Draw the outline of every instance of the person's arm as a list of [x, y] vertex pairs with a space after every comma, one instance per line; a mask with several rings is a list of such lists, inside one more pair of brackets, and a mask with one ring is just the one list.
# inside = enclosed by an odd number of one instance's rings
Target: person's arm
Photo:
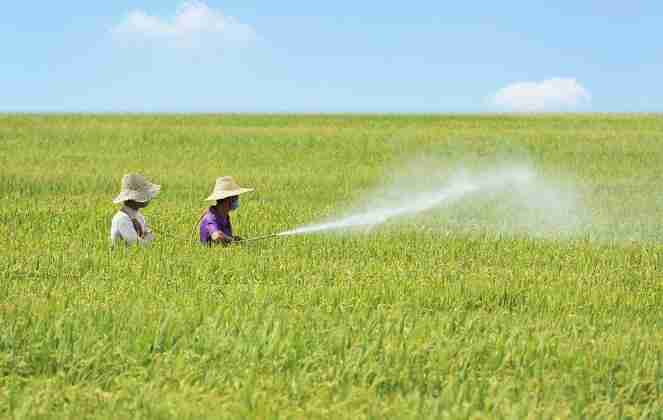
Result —
[[155, 237], [153, 233], [147, 224], [143, 216], [139, 214], [139, 222], [142, 224], [144, 233], [143, 234], [142, 243], [148, 243], [152, 242], [155, 238]]

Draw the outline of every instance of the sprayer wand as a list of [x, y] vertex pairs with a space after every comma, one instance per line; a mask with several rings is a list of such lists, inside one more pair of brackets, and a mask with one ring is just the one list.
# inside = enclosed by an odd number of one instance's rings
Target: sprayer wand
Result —
[[262, 236], [245, 239], [242, 239], [239, 243], [251, 242], [260, 240], [272, 238], [280, 236], [283, 236], [281, 235], [277, 233], [278, 234], [273, 234]]

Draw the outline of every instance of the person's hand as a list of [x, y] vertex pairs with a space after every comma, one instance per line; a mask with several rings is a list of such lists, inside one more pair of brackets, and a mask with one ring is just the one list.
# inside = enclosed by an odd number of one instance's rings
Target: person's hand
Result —
[[220, 231], [215, 231], [211, 236], [211, 238], [214, 242], [219, 243], [225, 246], [226, 246], [233, 242], [233, 238], [234, 237], [227, 235]]

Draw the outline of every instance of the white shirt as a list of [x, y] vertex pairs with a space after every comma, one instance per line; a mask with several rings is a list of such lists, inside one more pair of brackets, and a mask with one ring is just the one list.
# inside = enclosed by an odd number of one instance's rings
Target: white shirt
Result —
[[[110, 237], [112, 244], [123, 241], [130, 245], [136, 243], [143, 245], [147, 245], [155, 239], [153, 234], [147, 225], [141, 212], [125, 206], [121, 210], [116, 213], [112, 219]], [[131, 220], [131, 218], [136, 219], [141, 226], [144, 233], [143, 238], [139, 238]]]

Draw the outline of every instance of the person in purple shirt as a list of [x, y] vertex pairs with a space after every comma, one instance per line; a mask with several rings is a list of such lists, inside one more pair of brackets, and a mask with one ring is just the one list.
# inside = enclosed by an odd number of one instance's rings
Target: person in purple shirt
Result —
[[227, 245], [233, 242], [242, 240], [239, 236], [234, 235], [229, 213], [235, 210], [239, 207], [239, 196], [244, 193], [252, 191], [254, 189], [240, 187], [231, 176], [225, 176], [217, 178], [214, 189], [206, 201], [216, 201], [215, 205], [209, 207], [207, 211], [202, 215], [199, 224], [199, 234], [200, 242], [206, 245], [218, 244]]

